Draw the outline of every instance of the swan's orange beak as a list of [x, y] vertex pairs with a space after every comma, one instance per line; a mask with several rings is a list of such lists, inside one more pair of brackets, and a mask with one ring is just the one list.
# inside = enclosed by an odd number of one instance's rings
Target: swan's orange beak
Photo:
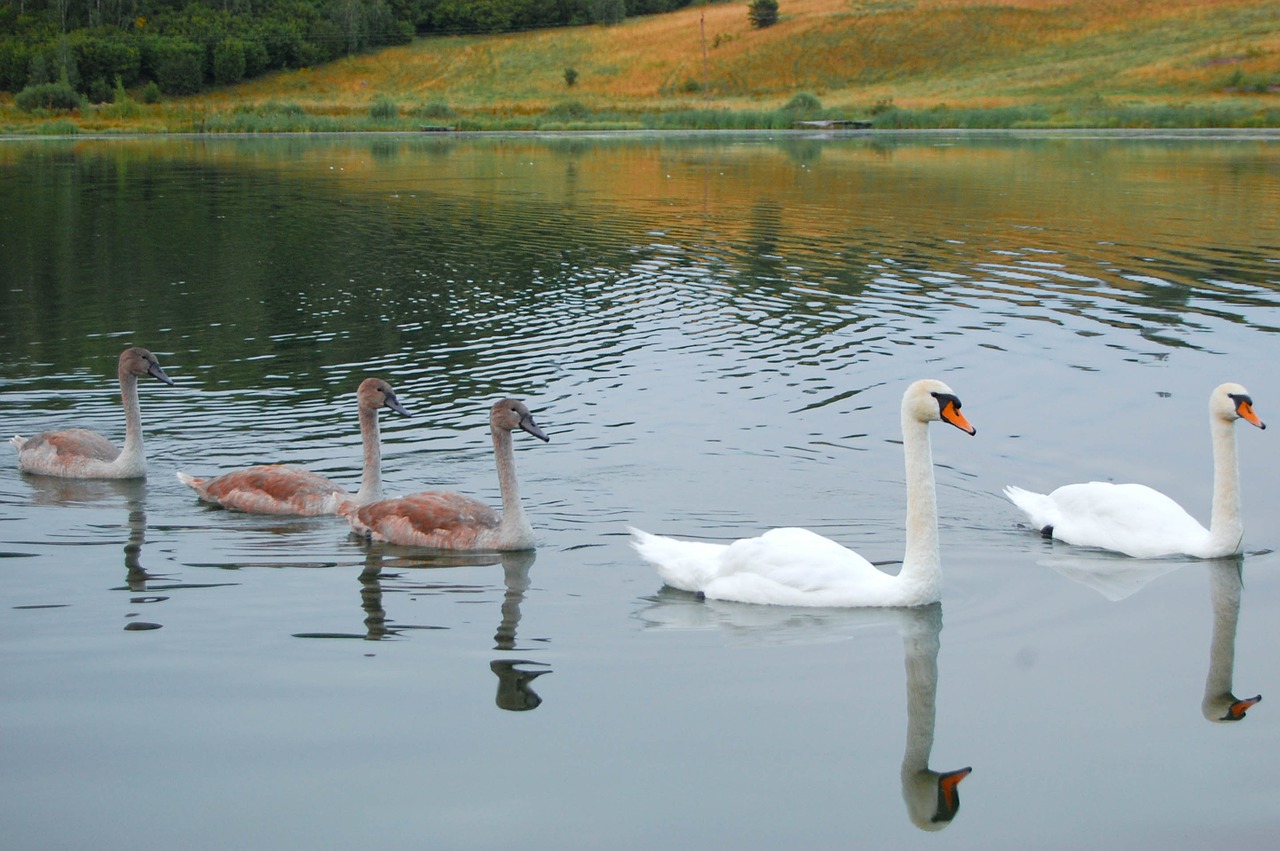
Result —
[[1227, 715], [1221, 720], [1240, 720], [1244, 718], [1247, 711], [1250, 708], [1261, 700], [1261, 694], [1252, 698], [1244, 699], [1235, 701], [1229, 708]]
[[971, 766], [942, 774], [938, 777], [938, 810], [933, 820], [937, 822], [942, 821], [951, 821], [957, 813], [959, 807], [958, 784], [972, 772]]
[[1262, 429], [1266, 428], [1265, 424], [1263, 423], [1253, 410], [1251, 400], [1247, 398], [1241, 398], [1237, 404], [1236, 411], [1239, 416], [1251, 424]]
[[976, 434], [976, 429], [971, 425], [960, 411], [955, 401], [948, 400], [941, 410], [941, 417], [947, 422], [971, 435]]

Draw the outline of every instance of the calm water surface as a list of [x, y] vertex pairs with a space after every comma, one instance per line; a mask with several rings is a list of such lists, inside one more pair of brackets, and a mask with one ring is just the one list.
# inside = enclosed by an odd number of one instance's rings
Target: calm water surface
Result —
[[[145, 483], [63, 482], [19, 475], [11, 453], [0, 470], [0, 815], [8, 848], [357, 848], [1187, 847], [1274, 839], [1280, 831], [1280, 655], [1280, 445], [1275, 430], [1239, 429], [1247, 555], [1229, 563], [1127, 560], [1055, 546], [1024, 529], [999, 489], [1093, 479], [1146, 481], [1207, 521], [1211, 471], [1205, 407], [1210, 388], [1229, 379], [1249, 386], [1262, 419], [1280, 426], [1280, 139], [1273, 137], [917, 136], [514, 137], [35, 141], [0, 142], [0, 423], [6, 435], [77, 423], [122, 438], [114, 359], [130, 343], [151, 347], [176, 385], [140, 387], [151, 476]], [[901, 557], [904, 500], [897, 404], [907, 383], [938, 376], [955, 388], [979, 434], [933, 429], [946, 586], [942, 604], [915, 611], [798, 610], [704, 602], [667, 590], [626, 545], [625, 525], [714, 541], [804, 524], [886, 563]], [[498, 500], [484, 415], [499, 395], [524, 397], [552, 441], [516, 440], [522, 490], [541, 542], [536, 556], [452, 561], [354, 541], [339, 520], [255, 517], [201, 506], [173, 471], [210, 474], [260, 462], [296, 462], [354, 485], [359, 473], [354, 387], [370, 373], [392, 381], [413, 418], [383, 416], [386, 491], [447, 487]], [[938, 824], [917, 779], [924, 771], [971, 767], [954, 821]], [[1228, 689], [1265, 698], [1241, 722], [1217, 723], [1204, 698]]]

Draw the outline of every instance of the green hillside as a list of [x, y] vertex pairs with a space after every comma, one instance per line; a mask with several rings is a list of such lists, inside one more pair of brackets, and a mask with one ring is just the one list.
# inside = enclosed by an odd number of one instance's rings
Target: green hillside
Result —
[[66, 112], [24, 113], [7, 100], [0, 111], [0, 129], [9, 132], [383, 130], [410, 129], [775, 128], [792, 126], [797, 119], [844, 118], [871, 120], [878, 127], [1280, 127], [1280, 2], [1265, 0], [780, 0], [781, 20], [765, 30], [751, 27], [745, 2], [692, 7], [608, 26], [586, 26], [487, 36], [437, 36], [304, 69], [278, 71], [252, 81], [147, 105], [135, 91], [113, 103]]

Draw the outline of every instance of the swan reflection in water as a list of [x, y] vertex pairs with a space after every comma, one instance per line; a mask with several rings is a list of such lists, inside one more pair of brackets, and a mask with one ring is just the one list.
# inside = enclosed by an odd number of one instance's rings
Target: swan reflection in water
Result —
[[[1244, 719], [1248, 709], [1262, 700], [1261, 695], [1240, 700], [1233, 693], [1235, 643], [1243, 584], [1243, 555], [1193, 562], [1204, 565], [1208, 573], [1213, 621], [1209, 665], [1201, 711], [1207, 720], [1215, 722], [1237, 721]], [[1093, 589], [1111, 601], [1118, 602], [1139, 591], [1156, 578], [1191, 563], [1183, 560], [1171, 559], [1138, 560], [1099, 553], [1092, 556], [1056, 556], [1041, 562], [1070, 579]]]
[[[400, 573], [384, 574], [384, 570], [432, 570], [456, 567], [501, 565], [503, 569], [504, 587], [500, 621], [494, 634], [495, 650], [508, 651], [517, 649], [517, 632], [521, 616], [521, 606], [530, 584], [529, 571], [536, 558], [536, 550], [499, 553], [433, 553], [429, 555], [406, 548], [403, 555], [392, 555], [399, 549], [391, 545], [372, 543], [368, 545], [364, 567], [359, 577], [365, 630], [363, 635], [305, 633], [296, 637], [325, 638], [359, 638], [374, 641], [397, 636], [404, 631], [416, 629], [440, 629], [444, 627], [396, 624], [389, 626], [383, 602], [383, 579], [404, 578]], [[490, 669], [499, 679], [495, 701], [499, 708], [511, 711], [527, 711], [538, 707], [543, 699], [531, 687], [533, 680], [552, 671], [545, 664], [531, 660], [501, 658], [490, 662]], [[439, 583], [425, 585], [409, 584], [393, 590], [402, 593], [478, 593], [482, 586]]]
[[[169, 596], [155, 596], [155, 587], [147, 586], [159, 578], [142, 567], [142, 545], [146, 544], [147, 524], [146, 494], [146, 479], [63, 479], [53, 476], [26, 476], [32, 487], [32, 502], [38, 505], [55, 505], [59, 507], [94, 507], [104, 502], [114, 507], [123, 502], [128, 511], [124, 544], [124, 586], [114, 588], [140, 595], [152, 590], [150, 595], [129, 597], [130, 604], [163, 603]], [[124, 629], [131, 632], [158, 630], [162, 624], [136, 619], [136, 613], [130, 612]], [[109, 529], [113, 535], [118, 526], [111, 522], [110, 526], [90, 525], [92, 530]], [[169, 590], [176, 586], [165, 586], [163, 590]]]
[[895, 625], [903, 639], [907, 698], [907, 724], [905, 748], [900, 772], [901, 788], [909, 819], [922, 830], [935, 831], [946, 827], [958, 813], [960, 802], [958, 785], [972, 770], [971, 766], [941, 773], [928, 766], [934, 740], [942, 607], [940, 603], [908, 608], [817, 609], [743, 604], [708, 600], [670, 588], [663, 588], [637, 616], [648, 629], [723, 629], [745, 642], [771, 645], [828, 642], [848, 639], [850, 630], [882, 625]]
[[[24, 479], [32, 486], [32, 504], [43, 506], [90, 506], [108, 502], [114, 505], [123, 501], [127, 509], [127, 537], [124, 545], [125, 589], [135, 593], [148, 591], [147, 582], [155, 578], [144, 569], [141, 563], [141, 554], [145, 539], [147, 521], [146, 510], [146, 497], [147, 487], [145, 479], [80, 479], [43, 476], [28, 476]], [[168, 598], [135, 598], [132, 602], [158, 602]], [[135, 629], [148, 627], [130, 625]]]
[[1232, 694], [1236, 635], [1243, 583], [1243, 560], [1239, 558], [1214, 560], [1208, 566], [1213, 616], [1213, 632], [1210, 647], [1210, 662], [1201, 709], [1206, 719], [1215, 722], [1239, 721], [1244, 718], [1247, 710], [1262, 699], [1260, 695], [1240, 700]]

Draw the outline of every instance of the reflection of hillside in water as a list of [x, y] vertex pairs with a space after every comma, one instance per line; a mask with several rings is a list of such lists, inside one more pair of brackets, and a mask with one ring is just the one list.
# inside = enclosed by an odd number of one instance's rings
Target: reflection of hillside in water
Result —
[[[971, 138], [949, 147], [877, 136], [875, 140], [780, 145], [756, 139], [576, 141], [357, 140], [83, 144], [3, 156], [17, 177], [0, 194], [0, 204], [19, 210], [5, 276], [41, 285], [14, 288], [0, 330], [24, 356], [73, 369], [92, 346], [74, 334], [48, 334], [49, 300], [58, 303], [61, 326], [129, 327], [128, 305], [98, 295], [131, 284], [139, 268], [156, 280], [177, 282], [149, 307], [160, 326], [185, 327], [192, 315], [223, 317], [201, 332], [196, 381], [245, 388], [281, 372], [343, 384], [354, 376], [324, 365], [365, 363], [370, 351], [405, 354], [392, 362], [430, 378], [408, 355], [425, 335], [452, 360], [459, 393], [487, 395], [486, 350], [473, 341], [499, 337], [517, 314], [532, 352], [570, 336], [591, 347], [575, 356], [608, 361], [602, 342], [621, 338], [639, 314], [675, 313], [690, 336], [720, 343], [727, 333], [753, 355], [795, 360], [796, 345], [817, 341], [817, 352], [884, 353], [883, 337], [909, 320], [982, 303], [994, 314], [1034, 314], [1082, 332], [1135, 328], [1158, 346], [1180, 346], [1203, 317], [1249, 325], [1248, 308], [1274, 305], [1274, 240], [1257, 223], [1280, 221], [1280, 187], [1264, 148], [1243, 143]], [[66, 209], [77, 210], [75, 226], [96, 237], [50, 245], [38, 235], [60, 231]], [[1062, 209], [1090, 211], [1063, 225]], [[206, 280], [186, 281], [192, 268], [209, 270]], [[1150, 246], [1152, 232], [1178, 252]]]
[[760, 606], [699, 599], [692, 595], [665, 587], [635, 614], [647, 629], [717, 630], [731, 636], [735, 644], [767, 646], [834, 642], [847, 639], [855, 631], [874, 626], [895, 625], [903, 639], [906, 680], [907, 727], [905, 748], [900, 771], [901, 790], [910, 821], [922, 830], [933, 831], [946, 827], [959, 812], [959, 783], [973, 771], [969, 767], [940, 773], [928, 765], [934, 741], [942, 604], [903, 609], [802, 609], [780, 606]]

